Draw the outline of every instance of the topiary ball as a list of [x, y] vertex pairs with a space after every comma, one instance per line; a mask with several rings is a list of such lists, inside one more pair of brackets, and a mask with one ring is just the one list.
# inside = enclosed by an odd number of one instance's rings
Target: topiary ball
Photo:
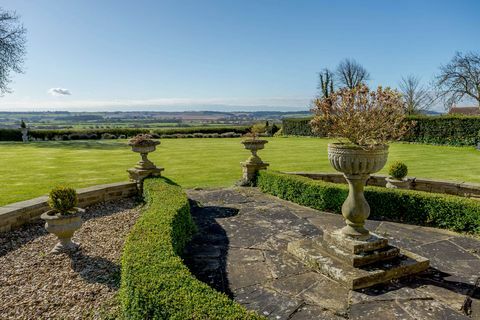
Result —
[[76, 190], [72, 188], [64, 186], [57, 186], [52, 189], [49, 194], [49, 198], [48, 203], [51, 208], [55, 210], [64, 215], [72, 213], [75, 206], [77, 205], [78, 201]]
[[397, 162], [392, 163], [389, 168], [389, 175], [393, 178], [399, 180], [401, 180], [406, 177], [408, 173], [408, 169], [407, 165], [402, 162], [397, 161]]

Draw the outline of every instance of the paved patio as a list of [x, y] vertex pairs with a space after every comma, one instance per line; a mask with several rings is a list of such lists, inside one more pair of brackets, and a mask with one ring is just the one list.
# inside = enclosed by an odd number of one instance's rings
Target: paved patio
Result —
[[342, 215], [326, 213], [297, 205], [262, 193], [253, 187], [211, 190], [188, 190], [192, 205], [192, 214], [199, 229], [198, 233], [186, 248], [184, 256], [186, 264], [198, 278], [220, 291], [224, 292], [242, 305], [272, 319], [480, 319], [480, 290], [478, 281], [480, 274], [480, 241], [443, 230], [382, 221], [367, 221], [367, 227], [378, 234], [388, 238], [390, 243], [430, 258], [431, 268], [421, 274], [385, 284], [357, 291], [348, 290], [332, 280], [310, 270], [286, 252], [287, 243], [294, 240], [321, 235], [323, 230], [343, 226]]

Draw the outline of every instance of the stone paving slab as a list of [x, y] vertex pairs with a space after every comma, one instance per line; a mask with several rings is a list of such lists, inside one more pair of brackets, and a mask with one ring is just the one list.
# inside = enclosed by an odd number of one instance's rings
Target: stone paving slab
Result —
[[432, 268], [417, 275], [359, 290], [349, 290], [339, 283], [311, 270], [287, 252], [288, 242], [321, 236], [324, 230], [331, 230], [343, 226], [343, 219], [341, 215], [327, 213], [304, 207], [262, 193], [254, 188], [231, 188], [210, 190], [188, 190], [191, 201], [192, 215], [199, 231], [188, 245], [184, 254], [185, 263], [196, 277], [250, 309], [272, 319], [480, 319], [480, 289], [476, 284], [480, 271], [480, 240], [443, 230], [390, 222], [368, 221], [367, 228], [388, 239], [390, 243], [430, 259]]

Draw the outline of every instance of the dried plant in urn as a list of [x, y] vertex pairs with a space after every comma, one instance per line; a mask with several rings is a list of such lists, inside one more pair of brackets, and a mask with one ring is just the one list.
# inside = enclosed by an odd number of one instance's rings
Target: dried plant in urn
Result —
[[363, 188], [370, 174], [377, 172], [383, 168], [387, 160], [388, 154], [388, 142], [399, 138], [405, 134], [408, 128], [404, 120], [405, 116], [400, 93], [389, 88], [378, 87], [376, 91], [371, 91], [366, 85], [362, 84], [352, 89], [345, 88], [332, 93], [326, 98], [314, 100], [314, 109], [315, 115], [311, 122], [312, 130], [326, 132], [331, 137], [337, 138], [340, 142], [328, 144], [328, 157], [331, 164], [336, 170], [343, 173], [349, 184], [350, 192], [342, 207], [342, 213], [346, 221], [347, 226], [342, 229], [342, 233], [346, 236], [358, 239], [365, 239], [369, 238], [369, 232], [364, 226], [365, 221], [369, 215], [371, 209], [364, 197]]
[[78, 248], [78, 244], [73, 242], [71, 239], [75, 231], [79, 229], [82, 223], [81, 216], [84, 210], [76, 207], [78, 199], [75, 189], [63, 186], [59, 186], [52, 189], [49, 195], [48, 203], [51, 208], [52, 209], [41, 215], [41, 218], [46, 221], [45, 227], [47, 231], [56, 235], [59, 241], [51, 252], [56, 253], [66, 252], [74, 250]]

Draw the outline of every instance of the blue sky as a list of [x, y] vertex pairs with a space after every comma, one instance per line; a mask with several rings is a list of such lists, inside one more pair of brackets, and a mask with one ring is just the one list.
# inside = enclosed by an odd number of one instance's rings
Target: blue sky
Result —
[[[354, 58], [368, 69], [372, 77], [370, 85], [396, 86], [403, 75], [414, 74], [429, 82], [442, 63], [447, 63], [456, 51], [480, 51], [479, 0], [437, 1], [285, 1], [249, 0], [237, 1], [183, 0], [162, 1], [20, 0], [0, 1], [0, 8], [17, 11], [27, 29], [28, 50], [24, 74], [14, 75], [13, 93], [0, 98], [0, 110], [45, 110], [50, 109], [73, 110], [125, 110], [156, 109], [160, 110], [213, 109], [215, 105], [228, 105], [235, 109], [307, 109], [309, 101], [316, 93], [317, 72], [325, 67], [334, 68], [342, 58]], [[54, 88], [68, 89], [70, 95], [55, 93]]]

